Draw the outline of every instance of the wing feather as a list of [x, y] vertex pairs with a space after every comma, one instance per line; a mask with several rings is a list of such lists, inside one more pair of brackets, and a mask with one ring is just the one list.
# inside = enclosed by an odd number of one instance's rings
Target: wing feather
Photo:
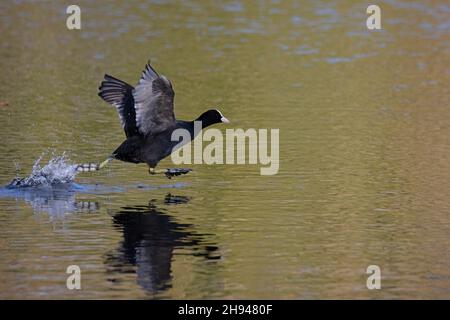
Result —
[[109, 75], [105, 74], [104, 79], [100, 86], [98, 95], [105, 101], [113, 105], [116, 109], [119, 115], [120, 120], [127, 137], [137, 134], [136, 117], [134, 105], [134, 98], [132, 93], [134, 88], [130, 85], [120, 80]]
[[169, 80], [163, 76], [158, 74], [148, 62], [143, 72], [138, 84], [133, 90], [134, 104], [136, 115], [136, 125], [140, 133], [144, 135], [155, 134], [166, 130], [175, 124], [174, 105], [174, 92], [171, 84]]

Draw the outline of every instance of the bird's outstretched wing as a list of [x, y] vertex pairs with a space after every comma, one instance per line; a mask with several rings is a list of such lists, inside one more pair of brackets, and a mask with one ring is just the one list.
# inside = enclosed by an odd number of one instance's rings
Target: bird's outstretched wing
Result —
[[105, 101], [116, 107], [118, 114], [127, 137], [137, 134], [136, 115], [134, 106], [133, 87], [126, 83], [109, 75], [105, 74], [104, 79], [100, 86], [98, 95]]
[[144, 135], [151, 134], [155, 134], [164, 131], [175, 124], [174, 107], [174, 92], [171, 84], [169, 80], [156, 72], [148, 62], [143, 72], [138, 84], [133, 91], [135, 114], [136, 112], [136, 126], [140, 133]]

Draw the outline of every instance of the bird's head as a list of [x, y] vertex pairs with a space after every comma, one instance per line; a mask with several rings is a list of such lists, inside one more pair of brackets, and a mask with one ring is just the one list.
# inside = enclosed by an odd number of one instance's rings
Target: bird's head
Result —
[[217, 123], [230, 123], [230, 121], [225, 117], [223, 115], [219, 110], [215, 109], [211, 109], [207, 111], [200, 115], [201, 116], [195, 120], [198, 121], [202, 121], [202, 127], [204, 128]]

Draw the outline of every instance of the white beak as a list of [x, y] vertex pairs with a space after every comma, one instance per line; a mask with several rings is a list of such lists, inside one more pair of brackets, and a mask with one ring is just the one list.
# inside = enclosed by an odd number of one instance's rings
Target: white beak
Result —
[[227, 123], [227, 124], [231, 122], [226, 118], [223, 116], [221, 118], [221, 122], [223, 123]]

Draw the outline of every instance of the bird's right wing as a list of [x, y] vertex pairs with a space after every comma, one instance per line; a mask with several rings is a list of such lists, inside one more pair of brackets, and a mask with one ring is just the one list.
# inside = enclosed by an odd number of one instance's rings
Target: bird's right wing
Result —
[[148, 62], [143, 72], [138, 84], [133, 91], [133, 95], [135, 103], [134, 107], [136, 114], [136, 124], [139, 131], [142, 135], [155, 134], [164, 131], [175, 124], [174, 105], [174, 92], [171, 84], [169, 80], [156, 72]]

